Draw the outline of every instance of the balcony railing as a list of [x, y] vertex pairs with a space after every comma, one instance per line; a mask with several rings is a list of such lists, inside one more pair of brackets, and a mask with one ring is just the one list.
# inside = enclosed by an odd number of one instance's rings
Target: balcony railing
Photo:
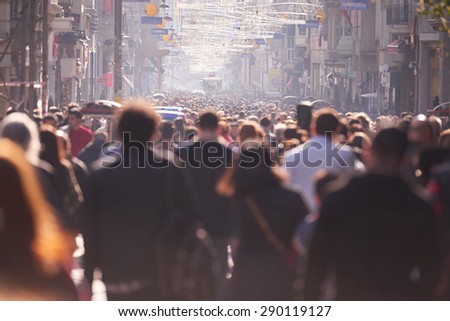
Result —
[[409, 17], [409, 6], [407, 5], [390, 5], [392, 6], [387, 6], [387, 25], [408, 25], [410, 20]]

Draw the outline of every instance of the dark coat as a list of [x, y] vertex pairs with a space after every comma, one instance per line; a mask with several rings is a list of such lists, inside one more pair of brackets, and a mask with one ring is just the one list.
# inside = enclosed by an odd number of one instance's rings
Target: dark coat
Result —
[[229, 199], [218, 194], [216, 190], [216, 185], [218, 181], [222, 176], [227, 166], [231, 165], [233, 154], [232, 150], [217, 141], [198, 141], [186, 146], [181, 147], [176, 151], [181, 160], [185, 161], [185, 165], [191, 175], [196, 193], [202, 197], [198, 201], [199, 218], [205, 227], [211, 237], [230, 237], [232, 230], [232, 219]]
[[337, 289], [336, 300], [419, 300], [430, 299], [437, 273], [436, 236], [432, 208], [405, 181], [398, 177], [369, 174], [351, 180], [346, 187], [330, 195], [324, 203], [320, 212], [320, 217], [311, 244], [305, 282], [305, 300], [317, 300], [320, 296], [320, 289], [328, 271], [334, 271], [336, 279]]
[[105, 144], [105, 141], [97, 139], [95, 139], [95, 140], [91, 142], [82, 150], [80, 152], [78, 156], [78, 159], [82, 161], [88, 168], [96, 161], [101, 157], [103, 148]]
[[[238, 252], [235, 258], [234, 270], [227, 296], [227, 300], [292, 300], [293, 294], [294, 269], [288, 266], [289, 258], [282, 256], [268, 240], [267, 236], [263, 232], [243, 199], [239, 197], [235, 200], [240, 233], [240, 242]], [[270, 226], [272, 231], [287, 249], [291, 249], [291, 242], [296, 226], [307, 213], [307, 207], [298, 193], [280, 186], [274, 186], [253, 195], [256, 204]]]
[[56, 177], [55, 176], [53, 167], [45, 161], [40, 160], [37, 166], [35, 167], [40, 185], [41, 185], [44, 196], [48, 203], [53, 206], [57, 213], [59, 217], [61, 224], [66, 225], [66, 219], [67, 214], [65, 210], [62, 197], [60, 197], [57, 191]]
[[[125, 151], [114, 161], [108, 164], [104, 163], [102, 168], [93, 171], [88, 181], [86, 190], [82, 224], [85, 250], [85, 273], [88, 280], [92, 282], [94, 268], [100, 268], [102, 272], [102, 278], [108, 289], [108, 285], [124, 283], [128, 284], [143, 283], [155, 285], [156, 281], [155, 242], [161, 228], [171, 215], [170, 211], [177, 211], [183, 215], [179, 220], [190, 221], [195, 214], [188, 181], [180, 170], [167, 160], [148, 150], [132, 150], [132, 152]], [[154, 298], [161, 299], [158, 295], [154, 293]], [[171, 210], [167, 205], [170, 200]]]

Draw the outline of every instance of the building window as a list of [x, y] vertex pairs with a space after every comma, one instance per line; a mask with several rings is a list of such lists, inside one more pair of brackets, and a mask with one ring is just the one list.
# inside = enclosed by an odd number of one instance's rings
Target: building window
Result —
[[299, 29], [299, 36], [306, 36], [306, 27], [304, 26], [299, 26], [298, 31]]
[[386, 10], [387, 20], [387, 25], [408, 25], [409, 23], [409, 11], [410, 13], [409, 7], [406, 3], [402, 5], [393, 5], [387, 6]]
[[294, 61], [295, 55], [295, 37], [287, 37], [287, 56], [288, 54], [287, 60], [290, 61]]

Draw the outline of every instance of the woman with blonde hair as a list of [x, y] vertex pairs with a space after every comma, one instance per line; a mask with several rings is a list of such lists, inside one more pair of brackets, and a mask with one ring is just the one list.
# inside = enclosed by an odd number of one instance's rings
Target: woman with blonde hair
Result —
[[240, 144], [241, 144], [247, 141], [256, 141], [261, 142], [264, 136], [264, 132], [259, 124], [253, 121], [244, 121], [241, 125], [239, 130], [238, 139], [237, 139]]
[[0, 275], [0, 300], [77, 300], [75, 288], [66, 269], [72, 261], [72, 255], [74, 248], [74, 236], [64, 232], [59, 223], [53, 209], [45, 200], [36, 175], [31, 165], [27, 160], [22, 149], [8, 139], [0, 139], [0, 203]]

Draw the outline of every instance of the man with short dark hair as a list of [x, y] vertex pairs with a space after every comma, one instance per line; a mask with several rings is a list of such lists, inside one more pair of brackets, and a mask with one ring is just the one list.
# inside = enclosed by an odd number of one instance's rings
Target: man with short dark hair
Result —
[[[197, 191], [202, 197], [199, 201], [199, 217], [209, 235], [217, 248], [222, 267], [221, 276], [221, 284], [224, 285], [227, 272], [227, 249], [229, 244], [232, 231], [232, 223], [233, 221], [231, 213], [229, 199], [218, 194], [216, 190], [216, 185], [218, 181], [222, 176], [227, 166], [231, 166], [232, 162], [232, 150], [219, 141], [218, 119], [214, 112], [208, 111], [199, 116], [199, 126], [200, 132], [198, 140], [183, 146], [178, 149], [178, 154], [181, 159], [186, 162], [186, 166], [191, 174]], [[223, 293], [219, 293], [218, 299]]]
[[172, 140], [173, 136], [174, 129], [172, 124], [168, 121], [166, 120], [162, 120], [160, 123], [158, 128], [161, 135], [161, 140], [164, 141], [170, 142]]
[[92, 131], [82, 125], [82, 114], [79, 108], [74, 107], [68, 110], [69, 137], [71, 142], [71, 152], [73, 157], [77, 157], [79, 153], [87, 144], [91, 142], [93, 135]]
[[202, 114], [201, 113], [199, 120], [199, 127], [201, 128], [203, 132], [208, 132], [212, 133], [217, 130], [218, 124], [218, 119], [216, 114], [212, 112], [206, 112]]
[[58, 120], [56, 115], [52, 113], [49, 113], [45, 114], [42, 120], [43, 125], [44, 124], [47, 124], [55, 128], [56, 129], [58, 129]]
[[157, 142], [154, 146], [154, 150], [159, 152], [164, 157], [170, 160], [176, 161], [174, 153], [173, 140], [174, 130], [173, 126], [171, 122], [166, 120], [162, 120], [158, 126], [159, 138]]
[[356, 170], [363, 170], [364, 166], [357, 159], [350, 147], [338, 144], [338, 133], [341, 125], [337, 113], [331, 109], [324, 109], [317, 112], [313, 116], [311, 127], [312, 138], [305, 143], [287, 152], [285, 160], [285, 167], [290, 175], [290, 181], [295, 185], [300, 188], [306, 202], [310, 210], [315, 212], [317, 205], [314, 200], [313, 182], [315, 174], [320, 170], [323, 169], [338, 173], [344, 172], [351, 173]]
[[380, 131], [373, 142], [367, 174], [361, 177], [354, 178], [343, 188], [329, 195], [322, 206], [318, 223], [311, 243], [305, 282], [305, 300], [318, 300], [321, 295], [321, 287], [329, 271], [335, 273], [337, 289], [336, 300], [431, 300], [438, 269], [436, 236], [432, 208], [402, 177], [405, 172], [407, 144], [406, 135], [397, 129], [391, 128]]
[[276, 147], [276, 140], [275, 135], [271, 132], [272, 128], [272, 122], [270, 118], [268, 117], [263, 117], [259, 122], [265, 134], [264, 138], [264, 142], [269, 146], [272, 147]]
[[[172, 163], [156, 154], [150, 149], [147, 143], [153, 139], [159, 118], [152, 108], [136, 102], [124, 107], [118, 121], [118, 130], [124, 148], [113, 157], [107, 157], [98, 169], [93, 171], [88, 181], [82, 223], [82, 228], [85, 250], [85, 274], [91, 285], [95, 268], [100, 268], [102, 272], [102, 280], [105, 285], [108, 300], [132, 301], [163, 300], [168, 299], [162, 291], [172, 285], [159, 274], [161, 267], [157, 253], [158, 238], [164, 226], [169, 225], [174, 228], [189, 228], [196, 215], [191, 194], [192, 188], [183, 172]], [[165, 273], [171, 275], [172, 266], [165, 266]], [[166, 280], [167, 284], [161, 284], [161, 280]], [[174, 253], [164, 253], [168, 256]]]

